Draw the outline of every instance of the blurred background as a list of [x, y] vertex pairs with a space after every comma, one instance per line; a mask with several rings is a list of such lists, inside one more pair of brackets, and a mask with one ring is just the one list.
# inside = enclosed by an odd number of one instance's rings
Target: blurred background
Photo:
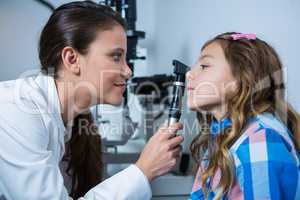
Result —
[[[287, 99], [300, 112], [299, 76], [300, 72], [299, 60], [300, 32], [300, 0], [228, 0], [224, 1], [218, 0], [136, 0], [136, 29], [145, 32], [145, 38], [138, 41], [137, 50], [141, 55], [147, 58], [143, 60], [137, 60], [134, 65], [134, 77], [147, 77], [159, 74], [170, 75], [173, 71], [172, 62], [175, 58], [190, 66], [195, 62], [199, 55], [201, 46], [209, 39], [222, 32], [234, 31], [248, 33], [256, 33], [258, 37], [270, 43], [278, 52], [286, 69]], [[37, 46], [40, 33], [51, 13], [51, 10], [34, 0], [0, 0], [0, 81], [15, 79], [28, 70], [40, 68]], [[128, 163], [133, 162], [147, 140], [146, 120], [149, 116], [140, 110], [146, 109], [155, 110], [156, 105], [148, 107], [147, 101], [151, 103], [152, 99], [145, 96], [139, 97], [133, 93], [129, 95], [132, 100], [127, 111], [127, 118], [124, 122], [124, 109], [112, 107], [105, 105], [93, 108], [94, 115], [99, 118], [99, 130], [106, 130], [102, 137], [108, 141], [105, 150], [109, 153], [107, 159], [107, 176], [111, 175], [125, 167]], [[192, 163], [189, 157], [189, 145], [192, 139], [197, 133], [197, 126], [193, 131], [185, 130], [183, 134], [189, 133], [185, 136], [184, 151], [187, 156], [184, 160], [179, 172], [166, 175], [152, 184], [154, 199], [186, 199], [190, 191], [193, 178], [192, 173]], [[118, 133], [111, 133], [111, 126], [114, 121], [128, 123], [128, 115], [130, 117], [129, 123], [136, 125], [129, 138], [125, 138]], [[195, 124], [195, 115], [187, 110], [184, 105], [182, 119], [186, 123]], [[157, 126], [165, 120], [165, 115], [156, 116], [149, 122]], [[71, 1], [67, 0], [48, 0], [55, 7]], [[122, 132], [122, 125], [116, 132]]]

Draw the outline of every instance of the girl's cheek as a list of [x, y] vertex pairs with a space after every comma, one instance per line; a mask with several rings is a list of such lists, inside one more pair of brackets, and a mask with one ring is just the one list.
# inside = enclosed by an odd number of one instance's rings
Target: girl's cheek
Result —
[[237, 81], [230, 81], [232, 82], [228, 82], [225, 89], [226, 91], [226, 95], [229, 97], [231, 97], [235, 95], [238, 89], [238, 86]]

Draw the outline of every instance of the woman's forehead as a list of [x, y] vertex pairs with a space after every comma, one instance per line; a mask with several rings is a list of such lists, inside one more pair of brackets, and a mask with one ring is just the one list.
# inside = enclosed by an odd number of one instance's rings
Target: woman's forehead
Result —
[[121, 26], [115, 26], [111, 29], [103, 31], [99, 31], [95, 40], [93, 43], [96, 45], [106, 46], [112, 48], [118, 48], [125, 49], [127, 45], [127, 41], [126, 34], [124, 30]]

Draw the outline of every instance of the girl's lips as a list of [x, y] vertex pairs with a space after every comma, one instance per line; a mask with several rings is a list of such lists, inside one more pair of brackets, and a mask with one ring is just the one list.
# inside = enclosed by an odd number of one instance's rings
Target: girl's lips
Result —
[[194, 88], [192, 87], [187, 87], [187, 90], [192, 91], [190, 90], [194, 90]]

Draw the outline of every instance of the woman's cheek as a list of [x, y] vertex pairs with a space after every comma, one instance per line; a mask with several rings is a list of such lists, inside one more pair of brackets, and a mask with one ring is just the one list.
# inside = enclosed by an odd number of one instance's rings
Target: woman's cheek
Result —
[[111, 74], [107, 74], [104, 81], [104, 84], [102, 85], [103, 89], [103, 95], [104, 95], [107, 102], [107, 103], [112, 104], [117, 104], [122, 100], [123, 94], [121, 89], [114, 84], [118, 81], [119, 75], [118, 75], [115, 73], [109, 73]]
[[116, 81], [116, 79], [113, 73], [108, 73], [104, 76], [104, 80], [102, 85], [103, 89], [106, 93], [110, 93], [109, 92], [114, 89], [114, 84]]

